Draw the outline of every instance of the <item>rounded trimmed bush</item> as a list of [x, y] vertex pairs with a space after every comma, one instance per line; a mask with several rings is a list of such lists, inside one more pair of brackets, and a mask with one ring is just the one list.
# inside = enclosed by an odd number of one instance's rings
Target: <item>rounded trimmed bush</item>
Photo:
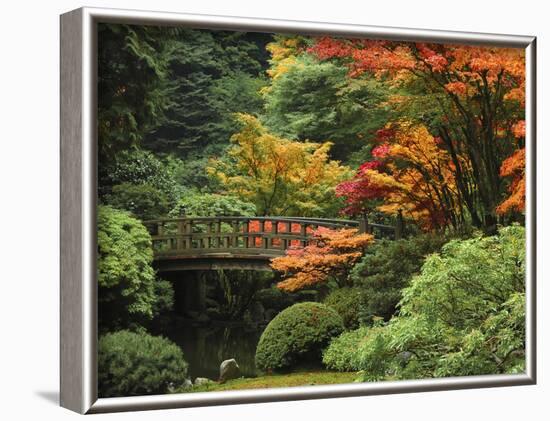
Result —
[[268, 371], [287, 368], [298, 363], [320, 361], [322, 351], [328, 344], [332, 338], [340, 334], [344, 329], [343, 321], [340, 315], [332, 308], [323, 304], [312, 302], [305, 302], [296, 304], [284, 310], [275, 317], [268, 325], [261, 336], [256, 351], [256, 365], [259, 369]]
[[135, 333], [124, 330], [104, 335], [100, 338], [98, 350], [98, 379], [99, 393], [101, 397], [131, 396], [168, 393], [171, 389], [179, 386], [184, 383], [187, 373], [188, 365], [184, 358], [183, 353], [179, 347], [167, 339], [150, 335], [146, 333]]

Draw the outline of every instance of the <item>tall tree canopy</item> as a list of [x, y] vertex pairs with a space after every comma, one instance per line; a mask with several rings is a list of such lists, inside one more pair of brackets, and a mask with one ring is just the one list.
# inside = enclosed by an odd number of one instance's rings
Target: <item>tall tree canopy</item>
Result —
[[154, 151], [175, 153], [180, 156], [195, 158], [206, 153], [220, 153], [238, 127], [232, 117], [232, 113], [237, 112], [258, 113], [262, 107], [262, 100], [259, 92], [264, 84], [263, 70], [267, 65], [267, 55], [264, 47], [271, 37], [267, 34], [255, 34], [240, 32], [208, 31], [202, 30], [182, 30], [173, 40], [168, 65], [170, 80], [168, 97], [173, 104], [166, 114], [166, 120], [149, 133], [146, 138], [146, 145]]
[[98, 134], [100, 159], [109, 160], [115, 159], [117, 152], [140, 144], [144, 136], [163, 121], [165, 112], [170, 104], [169, 93], [168, 69], [172, 48], [171, 38], [179, 31], [173, 28], [164, 28], [148, 26], [136, 26], [115, 24], [98, 24]]
[[212, 160], [209, 169], [212, 175], [220, 179], [223, 185], [232, 193], [249, 200], [255, 204], [259, 215], [316, 216], [321, 216], [334, 212], [334, 206], [338, 207], [338, 202], [333, 200], [335, 186], [350, 174], [350, 170], [336, 161], [330, 160], [328, 155], [331, 145], [328, 141], [322, 144], [307, 142], [298, 142], [278, 137], [268, 132], [254, 116], [239, 113], [238, 118], [242, 125], [242, 129], [232, 137], [233, 144], [228, 151], [227, 159]]
[[328, 38], [321, 38], [308, 50], [322, 60], [333, 60], [348, 66], [350, 77], [374, 77], [385, 82], [394, 89], [394, 96], [391, 100], [402, 115], [408, 115], [426, 126], [432, 134], [441, 140], [441, 147], [447, 151], [453, 164], [456, 187], [474, 225], [488, 229], [494, 227], [497, 207], [506, 196], [506, 184], [501, 176], [501, 165], [515, 150], [524, 146], [522, 139], [514, 135], [514, 127], [524, 120], [525, 62], [523, 50], [483, 47], [367, 40], [351, 40]]
[[276, 134], [290, 139], [320, 141], [328, 138], [334, 144], [330, 153], [332, 158], [347, 161], [350, 157], [350, 153], [360, 150], [383, 122], [382, 118], [386, 114], [384, 108], [377, 105], [385, 99], [384, 92], [376, 80], [362, 80], [349, 78], [347, 67], [330, 62], [320, 62], [310, 54], [303, 54], [286, 65], [285, 73], [278, 72], [265, 95], [266, 108], [263, 120], [266, 126]]

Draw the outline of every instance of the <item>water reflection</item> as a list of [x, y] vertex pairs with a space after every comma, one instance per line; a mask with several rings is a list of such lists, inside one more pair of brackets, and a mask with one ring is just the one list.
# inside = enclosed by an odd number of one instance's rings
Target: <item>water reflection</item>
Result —
[[218, 380], [220, 363], [225, 359], [235, 358], [240, 367], [242, 375], [246, 377], [256, 377], [259, 373], [255, 366], [254, 360], [256, 347], [264, 327], [241, 324], [214, 325], [211, 321], [208, 326], [193, 326], [188, 323], [181, 321], [173, 324], [169, 330], [163, 334], [182, 348], [186, 360], [189, 364], [189, 375], [193, 380], [197, 377], [206, 377], [214, 380]]

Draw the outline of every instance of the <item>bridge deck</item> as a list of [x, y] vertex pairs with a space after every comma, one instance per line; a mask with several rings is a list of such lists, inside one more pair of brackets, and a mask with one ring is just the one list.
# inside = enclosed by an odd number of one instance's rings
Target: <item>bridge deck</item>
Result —
[[228, 268], [250, 268], [269, 271], [269, 263], [272, 258], [284, 255], [287, 249], [294, 246], [305, 246], [311, 238], [313, 231], [320, 227], [334, 229], [355, 228], [362, 232], [373, 232], [379, 236], [394, 237], [398, 234], [394, 227], [380, 224], [367, 224], [356, 221], [336, 219], [269, 217], [186, 217], [180, 218], [153, 220], [145, 223], [152, 235], [155, 265], [159, 271], [171, 271]]

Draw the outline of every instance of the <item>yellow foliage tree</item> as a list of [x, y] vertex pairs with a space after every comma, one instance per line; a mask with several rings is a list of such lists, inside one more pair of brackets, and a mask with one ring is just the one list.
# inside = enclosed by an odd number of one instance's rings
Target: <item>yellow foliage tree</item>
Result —
[[349, 272], [355, 263], [361, 256], [364, 248], [373, 242], [374, 238], [371, 234], [358, 234], [356, 229], [346, 229], [336, 230], [320, 227], [313, 232], [313, 239], [304, 247], [294, 247], [287, 250], [286, 255], [272, 260], [271, 267], [275, 270], [282, 272], [285, 279], [277, 284], [278, 288], [288, 292], [292, 292], [323, 283], [331, 277], [337, 281], [340, 286], [345, 286], [349, 278]]
[[335, 186], [351, 175], [350, 169], [336, 161], [330, 160], [328, 154], [331, 146], [331, 142], [319, 143], [291, 141], [270, 134], [255, 117], [247, 114], [237, 114], [237, 118], [242, 124], [242, 130], [232, 137], [232, 144], [225, 159], [212, 159], [208, 170], [210, 174], [218, 178], [230, 192], [255, 203], [259, 215], [312, 216], [324, 216], [336, 213], [340, 203], [335, 194]]
[[[441, 146], [439, 139], [431, 135], [425, 126], [416, 124], [406, 121], [401, 121], [394, 125], [392, 144], [387, 149], [388, 166], [392, 179], [390, 184], [395, 187], [389, 189], [389, 193], [383, 205], [378, 208], [384, 212], [394, 214], [400, 209], [426, 228], [436, 228], [445, 226], [449, 224], [456, 226], [461, 214], [461, 205], [459, 192], [456, 185], [454, 165], [447, 150]], [[468, 165], [465, 159], [459, 156], [460, 162], [464, 168]], [[387, 177], [387, 174], [377, 176]]]
[[[509, 195], [496, 209], [497, 213], [501, 215], [511, 212], [519, 212], [521, 213], [525, 211], [526, 179], [525, 181], [526, 155], [525, 146], [518, 149], [509, 157], [503, 161], [500, 170], [501, 177], [511, 177], [512, 179], [508, 188]], [[514, 136], [519, 140], [524, 142], [525, 136], [525, 122], [524, 120], [517, 123], [513, 128]]]
[[297, 55], [301, 53], [306, 47], [306, 38], [299, 36], [277, 35], [274, 41], [266, 45], [267, 50], [271, 55], [270, 63], [271, 67], [267, 71], [267, 73], [272, 79], [276, 79], [288, 71], [290, 67], [295, 64]]

